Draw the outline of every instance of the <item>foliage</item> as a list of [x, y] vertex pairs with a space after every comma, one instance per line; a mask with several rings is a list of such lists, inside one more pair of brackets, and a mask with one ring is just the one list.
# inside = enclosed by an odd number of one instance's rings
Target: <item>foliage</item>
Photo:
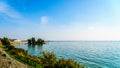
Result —
[[57, 59], [55, 54], [53, 52], [51, 53], [47, 51], [43, 51], [42, 54], [42, 61], [44, 68], [54, 68], [54, 67], [56, 63], [56, 59]]
[[0, 39], [0, 47], [2, 47], [2, 44]]
[[29, 45], [35, 45], [36, 43], [36, 41], [34, 37], [32, 37], [32, 38], [27, 40]]
[[[33, 68], [44, 68], [42, 67], [47, 68], [85, 68], [85, 67], [80, 65], [80, 64], [76, 62], [71, 59], [67, 59], [61, 58], [63, 59], [57, 59], [56, 55], [52, 52], [47, 51], [43, 51], [42, 54], [42, 56], [40, 57], [33, 56], [29, 55], [27, 51], [20, 48], [15, 48], [14, 46], [10, 45], [8, 38], [4, 38], [3, 37], [2, 42], [6, 47], [4, 47], [4, 48], [8, 54], [9, 54], [16, 59], [26, 64], [27, 64]], [[37, 44], [33, 42], [35, 42], [35, 38], [34, 37], [30, 39], [28, 39], [28, 43], [29, 42], [33, 44]], [[39, 39], [38, 38], [37, 43], [41, 43], [41, 40], [43, 39]]]
[[33, 45], [37, 44], [36, 43], [36, 41], [34, 37], [32, 37], [31, 40]]
[[27, 40], [29, 45], [33, 44], [32, 43], [31, 39], [29, 39]]
[[80, 65], [78, 65], [80, 64], [76, 62], [71, 59], [67, 59], [61, 58], [63, 59], [59, 59], [55, 66], [57, 68], [84, 68], [84, 66]]
[[[43, 68], [41, 64], [42, 64], [41, 59], [39, 57], [31, 56], [31, 55], [29, 55], [26, 50], [24, 50], [20, 48], [14, 48], [14, 46], [13, 47], [10, 46], [6, 48], [4, 48], [8, 54], [9, 53], [13, 57], [18, 60], [24, 63], [29, 65], [30, 66], [34, 68]], [[10, 47], [10, 48], [9, 48]]]
[[84, 66], [78, 65], [80, 64], [70, 59], [62, 59], [64, 58], [60, 59], [57, 59], [56, 55], [52, 52], [47, 51], [43, 51], [42, 54], [42, 56], [40, 57], [32, 56], [27, 53], [27, 51], [20, 48], [14, 48], [14, 45], [13, 47], [11, 46], [10, 46], [6, 48], [6, 52], [7, 52], [12, 56], [18, 60], [26, 64], [28, 64], [28, 65], [33, 67], [34, 68], [84, 68]]
[[11, 50], [15, 47], [11, 45], [9, 47], [8, 45], [8, 50]]
[[27, 40], [29, 45], [37, 45], [35, 44], [40, 45], [46, 44], [44, 43], [46, 42], [42, 39], [41, 38], [37, 39], [37, 42], [33, 36], [32, 38]]
[[0, 56], [2, 54], [1, 50], [0, 52]]
[[43, 39], [39, 38], [36, 43], [36, 44], [40, 45], [45, 44], [45, 41]]
[[2, 39], [1, 40], [2, 45], [4, 45], [6, 47], [10, 45], [11, 45], [9, 39], [6, 37], [5, 37]]
[[57, 60], [57, 57], [56, 56], [53, 52], [45, 51], [42, 53], [42, 60], [44, 68], [85, 68], [85, 67], [76, 62], [71, 59], [66, 59], [62, 58]]

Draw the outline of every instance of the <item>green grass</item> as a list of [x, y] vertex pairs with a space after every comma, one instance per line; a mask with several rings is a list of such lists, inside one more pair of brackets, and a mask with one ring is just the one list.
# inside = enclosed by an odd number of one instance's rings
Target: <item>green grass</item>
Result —
[[[56, 53], [55, 55], [53, 52], [46, 51], [42, 52], [42, 56], [40, 57], [32, 56], [28, 54], [26, 50], [19, 48], [15, 48], [15, 47], [10, 45], [9, 39], [5, 37], [6, 38], [3, 38], [1, 42], [2, 42], [4, 50], [13, 58], [25, 64], [26, 64], [32, 68], [85, 68], [87, 67], [83, 66], [76, 62], [71, 59], [67, 59], [61, 58], [63, 59], [57, 59]], [[32, 40], [32, 44], [34, 42], [35, 45], [35, 39], [33, 36]], [[41, 43], [41, 39], [40, 38], [37, 42]], [[31, 43], [31, 39], [29, 42]]]
[[2, 54], [1, 50], [0, 52], [0, 56]]
[[45, 51], [42, 52], [42, 56], [40, 57], [32, 56], [27, 53], [27, 51], [20, 48], [15, 48], [14, 46], [10, 46], [8, 47], [4, 47], [4, 50], [13, 58], [29, 66], [31, 67], [29, 68], [87, 68], [85, 66], [81, 65], [80, 64], [76, 62], [71, 59], [63, 59], [65, 58], [57, 59], [56, 53], [55, 55], [53, 52]]
[[13, 58], [27, 65], [31, 68], [43, 68], [43, 67], [39, 61], [40, 60], [36, 60], [40, 58], [36, 57], [35, 57], [27, 54], [27, 51], [23, 50], [24, 49], [15, 48], [14, 50], [14, 48], [11, 50], [9, 50], [6, 48], [3, 49]]

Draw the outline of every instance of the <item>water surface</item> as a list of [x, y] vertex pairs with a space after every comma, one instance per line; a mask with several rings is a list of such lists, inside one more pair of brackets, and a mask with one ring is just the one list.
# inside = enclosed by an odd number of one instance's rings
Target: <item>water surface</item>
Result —
[[46, 50], [51, 51], [57, 54], [58, 58], [70, 58], [78, 62], [81, 62], [79, 63], [87, 66], [90, 68], [120, 68], [120, 42], [114, 41], [95, 41], [97, 42], [93, 41], [78, 41], [80, 42], [76, 41], [77, 42], [73, 41], [75, 42], [46, 42], [48, 43], [42, 46], [37, 46], [39, 45], [34, 46], [30, 45], [24, 45], [16, 46], [16, 48], [22, 48], [29, 51], [28, 52], [28, 53], [35, 56], [41, 56], [40, 52]]

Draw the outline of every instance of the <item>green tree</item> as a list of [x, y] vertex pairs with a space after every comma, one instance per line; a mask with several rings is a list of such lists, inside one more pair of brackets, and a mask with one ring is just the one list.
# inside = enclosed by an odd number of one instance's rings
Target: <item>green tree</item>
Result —
[[45, 44], [45, 41], [43, 39], [39, 38], [36, 43], [39, 45]]
[[7, 46], [11, 45], [9, 39], [7, 37], [3, 37], [5, 38], [1, 39], [2, 45], [3, 45], [7, 47]]
[[32, 45], [35, 45], [36, 43], [36, 41], [34, 37], [32, 37], [31, 42], [32, 40]]
[[45, 41], [42, 39], [41, 38], [37, 39], [37, 42], [34, 37], [31, 38], [27, 40], [27, 41], [29, 45], [37, 45], [35, 44], [41, 45], [45, 44]]
[[33, 44], [32, 43], [31, 39], [29, 39], [27, 40], [29, 45]]

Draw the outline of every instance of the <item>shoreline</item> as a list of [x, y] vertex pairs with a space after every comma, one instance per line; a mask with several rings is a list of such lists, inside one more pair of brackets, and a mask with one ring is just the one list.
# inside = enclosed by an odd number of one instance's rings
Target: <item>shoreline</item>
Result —
[[10, 41], [11, 45], [16, 46], [23, 45], [24, 44], [28, 44], [24, 42], [11, 42]]

